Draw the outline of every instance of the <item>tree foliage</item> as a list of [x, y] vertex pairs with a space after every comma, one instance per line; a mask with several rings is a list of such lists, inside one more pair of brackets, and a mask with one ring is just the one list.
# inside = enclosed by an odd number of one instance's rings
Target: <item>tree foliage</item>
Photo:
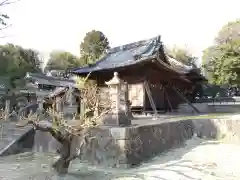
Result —
[[167, 49], [167, 52], [169, 56], [183, 63], [183, 64], [191, 66], [196, 67], [196, 57], [195, 57], [186, 50], [187, 49], [175, 47], [171, 49]]
[[69, 52], [63, 51], [54, 51], [50, 53], [49, 61], [47, 67], [47, 69], [53, 70], [51, 69], [58, 70], [66, 70], [72, 68], [79, 67], [80, 65], [80, 61], [78, 57], [74, 55]]
[[210, 82], [214, 84], [223, 84], [238, 85], [240, 82], [240, 32], [239, 34], [240, 26], [240, 20], [233, 21], [235, 22], [230, 22], [224, 26], [219, 32], [217, 37], [216, 37], [213, 45], [204, 50], [202, 60], [203, 67], [205, 71]]
[[11, 76], [19, 76], [19, 77], [23, 76], [28, 72], [36, 72], [40, 71], [40, 62], [38, 54], [38, 52], [32, 49], [26, 49], [20, 46], [15, 45], [11, 44], [7, 44], [5, 45], [1, 45], [0, 48], [0, 62], [1, 66], [0, 67], [0, 76], [6, 76], [4, 75]]
[[235, 20], [237, 21], [232, 21], [223, 26], [221, 30], [219, 31], [218, 35], [215, 39], [215, 43], [219, 45], [222, 44], [231, 42], [233, 40], [240, 40], [240, 19]]
[[85, 36], [82, 43], [80, 45], [80, 49], [81, 61], [83, 65], [87, 64], [91, 64], [96, 62], [106, 51], [108, 48], [109, 50], [109, 42], [106, 36], [100, 31], [93, 30], [89, 32], [85, 35]]

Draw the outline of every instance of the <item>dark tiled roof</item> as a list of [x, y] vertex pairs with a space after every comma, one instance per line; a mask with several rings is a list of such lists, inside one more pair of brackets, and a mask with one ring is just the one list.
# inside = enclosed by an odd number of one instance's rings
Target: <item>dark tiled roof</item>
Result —
[[158, 36], [147, 40], [136, 42], [129, 44], [113, 48], [108, 51], [106, 55], [102, 58], [95, 64], [90, 66], [79, 68], [72, 69], [72, 72], [75, 73], [79, 74], [83, 74], [96, 71], [106, 70], [123, 67], [133, 65], [149, 59], [151, 58], [149, 57], [155, 57], [157, 52], [161, 46], [162, 44], [160, 40], [160, 36]]
[[180, 73], [184, 73], [182, 74], [190, 72], [190, 71], [194, 69], [190, 66], [188, 66], [171, 57], [167, 55], [167, 59], [171, 66], [174, 70]]
[[[68, 79], [64, 79], [51, 76], [48, 76], [44, 74], [36, 73], [28, 73], [26, 76], [26, 78], [28, 78], [40, 81], [42, 80], [47, 83], [46, 84], [58, 86], [62, 86], [73, 85], [76, 83], [72, 80]], [[42, 83], [40, 82], [39, 82], [40, 84]]]

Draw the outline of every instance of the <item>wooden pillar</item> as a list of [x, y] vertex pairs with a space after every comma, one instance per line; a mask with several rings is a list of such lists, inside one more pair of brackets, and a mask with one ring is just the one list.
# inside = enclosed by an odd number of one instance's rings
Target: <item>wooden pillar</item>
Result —
[[124, 83], [123, 81], [119, 79], [118, 74], [117, 72], [114, 73], [114, 77], [109, 81], [105, 83], [109, 86], [109, 95], [111, 106], [110, 104], [111, 110], [106, 116], [103, 120], [104, 125], [119, 126], [124, 126], [129, 125], [131, 124], [131, 120], [128, 118], [127, 113], [126, 95], [125, 92], [122, 87], [123, 87]]
[[131, 103], [129, 99], [129, 86], [127, 82], [125, 82], [125, 87], [124, 91], [125, 89], [125, 94], [126, 108], [126, 113], [129, 119], [132, 119], [133, 117], [131, 110]]
[[144, 82], [144, 84], [145, 90], [147, 94], [149, 101], [154, 113], [155, 117], [157, 117], [158, 116], [156, 106], [153, 99], [150, 87], [149, 88], [149, 83], [146, 79]]
[[172, 88], [177, 95], [182, 99], [184, 100], [182, 101], [185, 101], [193, 110], [194, 111], [199, 114], [201, 112], [189, 101], [188, 100], [188, 99], [181, 94], [175, 87], [176, 86], [172, 86]]

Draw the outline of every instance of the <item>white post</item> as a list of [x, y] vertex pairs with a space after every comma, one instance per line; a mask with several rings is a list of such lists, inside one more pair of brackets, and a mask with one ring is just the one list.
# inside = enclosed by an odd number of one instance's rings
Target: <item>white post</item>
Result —
[[5, 103], [5, 120], [8, 120], [10, 112], [10, 100], [6, 100]]
[[38, 107], [38, 108], [40, 112], [43, 112], [44, 108], [43, 107], [43, 97], [39, 96], [37, 97]]
[[60, 113], [63, 113], [63, 102], [62, 98], [57, 96], [56, 99], [56, 111]]
[[69, 100], [67, 101], [69, 101], [69, 105], [72, 106], [73, 104], [73, 87], [71, 86], [69, 86], [69, 94], [70, 92], [69, 96]]

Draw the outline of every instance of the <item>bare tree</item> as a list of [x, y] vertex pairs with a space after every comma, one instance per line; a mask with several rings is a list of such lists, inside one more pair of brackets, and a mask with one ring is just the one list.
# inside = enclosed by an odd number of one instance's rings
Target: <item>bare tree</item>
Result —
[[[10, 17], [8, 16], [6, 12], [3, 12], [3, 8], [8, 5], [12, 4], [20, 0], [0, 0], [0, 9], [1, 7], [0, 12], [0, 31], [1, 31], [10, 27], [12, 25], [8, 23], [8, 21]], [[4, 38], [7, 36], [3, 36], [1, 37], [0, 38]]]
[[[17, 126], [24, 126], [32, 124], [35, 129], [48, 132], [58, 141], [63, 145], [58, 151], [61, 157], [52, 165], [58, 173], [66, 173], [70, 162], [81, 154], [84, 146], [91, 144], [93, 139], [95, 138], [91, 131], [96, 128], [101, 124], [101, 118], [110, 111], [109, 104], [112, 102], [108, 101], [102, 102], [101, 99], [101, 94], [99, 90], [96, 85], [92, 85], [86, 82], [86, 78], [84, 81], [77, 79], [77, 85], [80, 91], [80, 94], [75, 94], [75, 96], [79, 96], [84, 107], [84, 113], [82, 114], [76, 120], [76, 114], [73, 118], [77, 121], [69, 121], [75, 123], [71, 123], [71, 124], [64, 119], [63, 115], [55, 110], [56, 103], [60, 103], [55, 101], [48, 103], [52, 103], [52, 107], [43, 115], [30, 113], [28, 117], [22, 117], [20, 122]], [[71, 151], [71, 146], [74, 139], [78, 141], [78, 151], [73, 153]], [[67, 97], [63, 97], [60, 101], [64, 101]], [[46, 114], [50, 120], [42, 120], [46, 118]], [[65, 92], [65, 96], [69, 95]], [[93, 112], [98, 111], [98, 114]]]

